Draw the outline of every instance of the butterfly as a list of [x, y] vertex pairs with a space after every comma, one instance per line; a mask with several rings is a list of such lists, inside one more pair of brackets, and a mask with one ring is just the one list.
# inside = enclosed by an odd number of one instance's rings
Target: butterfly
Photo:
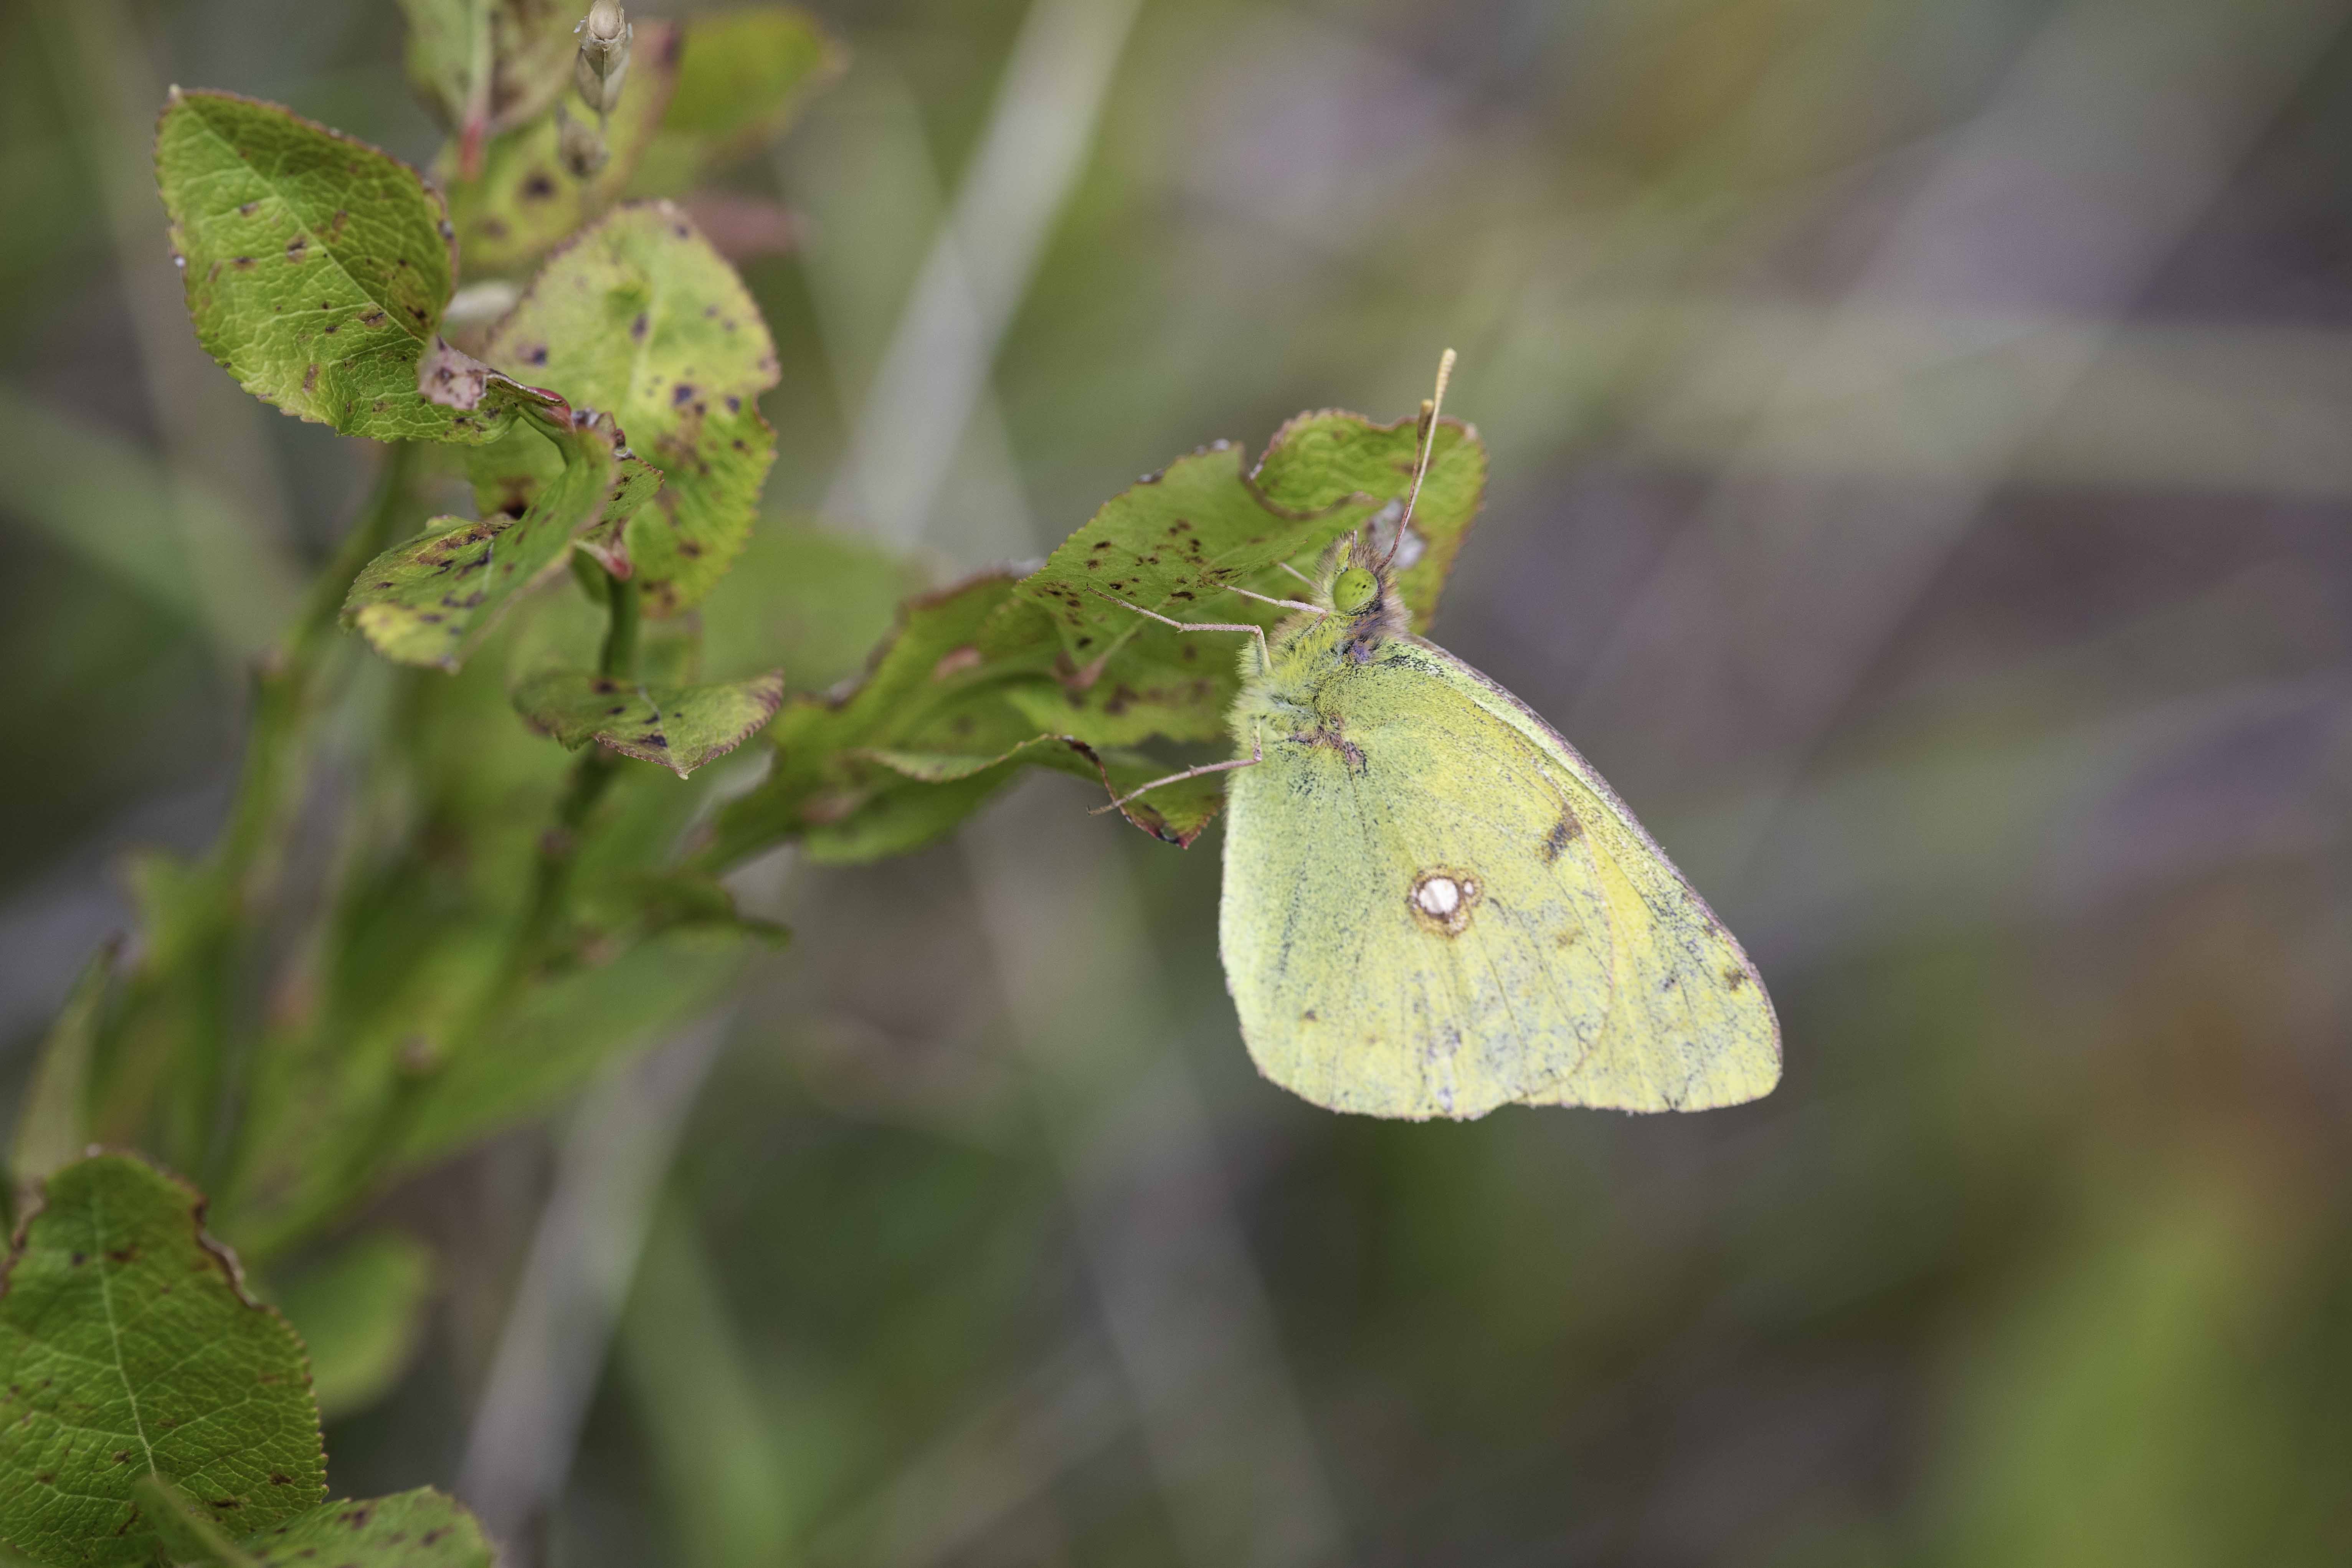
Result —
[[[1437, 646], [1410, 633], [1389, 550], [1363, 531], [1334, 542], [1291, 616], [1276, 627], [1158, 619], [1188, 630], [1252, 633], [1241, 655], [1242, 688], [1228, 715], [1238, 753], [1146, 784], [1123, 798], [1212, 771], [1228, 773], [1219, 949], [1246, 1046], [1265, 1078], [1320, 1107], [1393, 1119], [1476, 1118], [1506, 1103], [1685, 1111], [1737, 1104], [1769, 1093], [1780, 1073], [1779, 1023], [1754, 964], [1612, 788], [1572, 746], [1509, 691]], [[1418, 495], [1454, 355], [1448, 350], [1423, 416], [1413, 489], [1393, 539], [1401, 542]]]

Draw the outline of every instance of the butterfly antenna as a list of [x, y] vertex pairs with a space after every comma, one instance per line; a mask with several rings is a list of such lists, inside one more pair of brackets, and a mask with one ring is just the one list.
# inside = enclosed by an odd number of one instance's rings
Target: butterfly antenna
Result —
[[1433, 397], [1423, 402], [1418, 427], [1418, 455], [1412, 486], [1404, 513], [1398, 523], [1390, 550], [1381, 564], [1383, 573], [1394, 560], [1412, 517], [1431, 458], [1440, 408], [1456, 359], [1455, 351], [1448, 347], [1442, 354]]

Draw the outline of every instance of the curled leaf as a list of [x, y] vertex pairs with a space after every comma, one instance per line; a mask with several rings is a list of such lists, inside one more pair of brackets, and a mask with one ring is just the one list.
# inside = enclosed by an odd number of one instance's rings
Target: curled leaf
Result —
[[782, 672], [772, 672], [745, 680], [690, 688], [619, 680], [585, 671], [551, 671], [527, 679], [514, 690], [514, 704], [526, 719], [574, 750], [592, 742], [622, 754], [668, 767], [682, 777], [734, 749], [768, 722], [784, 698]]
[[550, 410], [532, 410], [532, 424], [554, 444], [562, 466], [520, 515], [495, 513], [481, 520], [437, 518], [419, 536], [383, 552], [362, 570], [344, 601], [342, 619], [363, 633], [379, 654], [396, 662], [457, 669], [491, 630], [521, 591], [562, 568], [572, 546], [633, 495], [640, 500], [652, 480], [647, 470], [627, 461], [619, 430], [608, 415], [577, 416], [559, 402]]

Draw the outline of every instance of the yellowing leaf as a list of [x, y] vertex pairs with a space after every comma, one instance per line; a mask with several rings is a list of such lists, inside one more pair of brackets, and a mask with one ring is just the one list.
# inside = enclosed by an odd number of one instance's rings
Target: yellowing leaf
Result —
[[[628, 432], [635, 453], [663, 471], [663, 489], [627, 525], [623, 550], [649, 614], [670, 615], [696, 604], [724, 574], [748, 539], [775, 442], [756, 399], [780, 378], [775, 349], [761, 313], [733, 269], [672, 203], [628, 205], [609, 215], [550, 258], [520, 301], [492, 331], [483, 356], [499, 370], [551, 386], [580, 406], [610, 411]], [[511, 505], [518, 492], [509, 483], [502, 493], [478, 495], [482, 508]]]

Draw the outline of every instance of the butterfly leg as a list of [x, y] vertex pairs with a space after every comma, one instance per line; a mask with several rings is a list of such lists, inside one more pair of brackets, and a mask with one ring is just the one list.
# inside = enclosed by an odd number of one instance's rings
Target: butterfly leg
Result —
[[1293, 599], [1273, 597], [1231, 584], [1223, 584], [1224, 590], [1261, 602], [1279, 606], [1309, 612], [1319, 616], [1328, 612], [1322, 606]]
[[1214, 773], [1236, 770], [1255, 765], [1263, 761], [1262, 726], [1254, 726], [1252, 753], [1247, 759], [1236, 759], [1197, 766], [1150, 782], [1095, 810], [1089, 815], [1100, 815], [1118, 808], [1145, 793], [1171, 784]]
[[1218, 631], [1226, 632], [1246, 632], [1255, 637], [1261, 651], [1262, 668], [1271, 668], [1270, 651], [1263, 627], [1248, 623], [1201, 623], [1179, 621], [1099, 590], [1091, 590], [1103, 598], [1181, 632]]

